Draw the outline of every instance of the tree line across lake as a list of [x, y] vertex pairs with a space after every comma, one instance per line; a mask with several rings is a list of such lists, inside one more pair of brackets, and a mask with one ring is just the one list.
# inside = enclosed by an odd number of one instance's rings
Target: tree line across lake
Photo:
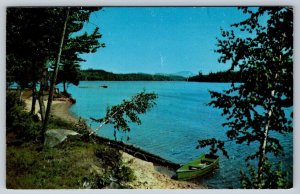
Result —
[[100, 81], [104, 80], [107, 81], [182, 81], [186, 80], [186, 78], [181, 76], [173, 75], [154, 74], [138, 73], [130, 73], [124, 74], [108, 72], [103, 70], [99, 70], [89, 69], [87, 70], [81, 70], [80, 73], [80, 80], [94, 81], [98, 80]]
[[202, 82], [242, 82], [242, 79], [240, 75], [236, 72], [227, 71], [205, 74], [199, 72], [199, 74], [194, 76], [189, 77], [185, 77], [177, 75], [171, 74], [157, 74], [135, 73], [128, 73], [124, 74], [120, 73], [114, 73], [105, 71], [105, 70], [88, 69], [86, 70], [80, 70], [80, 74], [78, 76], [78, 80], [91, 81], [179, 81]]

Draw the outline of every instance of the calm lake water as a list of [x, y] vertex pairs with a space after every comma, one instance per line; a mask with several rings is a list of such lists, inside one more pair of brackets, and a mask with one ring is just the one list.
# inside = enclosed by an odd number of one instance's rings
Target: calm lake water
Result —
[[[94, 130], [99, 124], [89, 121], [89, 117], [101, 118], [105, 115], [107, 107], [121, 103], [123, 99], [129, 99], [137, 93], [145, 89], [148, 92], [154, 92], [158, 94], [157, 105], [151, 111], [140, 117], [142, 121], [141, 125], [130, 124], [132, 130], [129, 134], [130, 140], [126, 142], [126, 135], [118, 134], [125, 142], [136, 146], [174, 162], [183, 164], [197, 157], [201, 154], [207, 152], [207, 149], [196, 149], [198, 140], [210, 138], [225, 139], [225, 133], [226, 129], [221, 126], [225, 119], [221, 115], [221, 110], [215, 109], [206, 104], [211, 100], [208, 90], [221, 91], [230, 87], [230, 84], [224, 83], [204, 83], [182, 82], [152, 82], [136, 81], [132, 82], [128, 81], [81, 81], [79, 87], [71, 86], [67, 89], [77, 101], [75, 105], [71, 107], [70, 111], [76, 115], [86, 119]], [[221, 155], [220, 168], [212, 175], [199, 181], [209, 187], [218, 188], [240, 188], [239, 180], [240, 170], [245, 167], [244, 157], [255, 151], [255, 147], [249, 147], [240, 145], [236, 145], [232, 142], [227, 142], [226, 147], [230, 156], [230, 160]], [[280, 158], [283, 162], [285, 168], [289, 170], [292, 176], [293, 146], [293, 139], [292, 134], [285, 136], [277, 135], [281, 140], [285, 150], [285, 156]], [[107, 125], [99, 130], [100, 135], [113, 139], [113, 126]], [[102, 85], [108, 85], [106, 89], [98, 87]]]

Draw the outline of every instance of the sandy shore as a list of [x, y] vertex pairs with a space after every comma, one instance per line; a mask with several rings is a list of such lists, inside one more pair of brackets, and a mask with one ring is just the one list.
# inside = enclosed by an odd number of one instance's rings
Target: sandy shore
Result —
[[[193, 183], [182, 181], [178, 181], [173, 179], [166, 173], [162, 173], [157, 170], [160, 166], [155, 166], [152, 162], [144, 161], [129, 154], [122, 152], [123, 161], [129, 165], [134, 171], [135, 177], [136, 175], [136, 180], [128, 184], [132, 187], [138, 189], [189, 189], [204, 188], [204, 187], [197, 185]], [[70, 114], [69, 109], [71, 105], [72, 105], [70, 101], [66, 100], [58, 100], [60, 101], [54, 100], [52, 108], [52, 114], [57, 116], [63, 119], [73, 122], [77, 122], [79, 120], [74, 115]], [[25, 99], [26, 106], [26, 110], [29, 111], [31, 107], [31, 98]], [[38, 106], [36, 106], [36, 112], [38, 112]], [[46, 101], [43, 102], [46, 104]]]
[[[52, 104], [51, 113], [58, 117], [71, 122], [77, 122], [78, 120], [78, 118], [77, 118], [69, 112], [69, 108], [71, 107], [72, 103], [67, 99], [61, 99], [59, 100], [53, 100]], [[31, 110], [32, 102], [32, 98], [30, 97], [26, 99], [25, 100], [25, 110], [29, 112]], [[35, 113], [36, 115], [39, 111], [39, 107], [38, 104], [36, 104]], [[44, 100], [45, 109], [47, 106], [47, 100]]]
[[197, 185], [193, 183], [182, 181], [177, 181], [173, 179], [172, 179], [167, 175], [159, 172], [155, 169], [157, 168], [153, 163], [145, 161], [142, 160], [134, 157], [133, 156], [123, 152], [123, 161], [129, 163], [130, 167], [135, 170], [134, 171], [136, 178], [135, 182], [128, 184], [134, 188], [141, 189], [194, 189], [198, 188], [199, 189], [204, 188], [204, 187]]

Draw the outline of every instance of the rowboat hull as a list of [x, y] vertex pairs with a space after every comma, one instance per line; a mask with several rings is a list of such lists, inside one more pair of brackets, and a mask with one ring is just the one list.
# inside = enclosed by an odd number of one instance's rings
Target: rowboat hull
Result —
[[177, 179], [180, 180], [185, 180], [192, 179], [194, 178], [203, 176], [211, 172], [215, 169], [219, 167], [219, 156], [207, 154], [203, 154], [205, 155], [202, 155], [198, 158], [182, 166], [176, 171]]

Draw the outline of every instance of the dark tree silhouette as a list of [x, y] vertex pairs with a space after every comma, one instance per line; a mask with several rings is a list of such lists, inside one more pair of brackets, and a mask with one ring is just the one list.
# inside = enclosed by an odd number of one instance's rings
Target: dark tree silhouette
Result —
[[[90, 34], [84, 33], [80, 35], [73, 33], [78, 32], [83, 28], [84, 23], [88, 21], [91, 13], [100, 9], [95, 7], [52, 7], [50, 8], [7, 8], [7, 75], [11, 78], [10, 81], [14, 81], [18, 83], [23, 87], [31, 87], [33, 96], [32, 101], [32, 112], [34, 113], [35, 102], [37, 98], [39, 102], [41, 117], [44, 124], [42, 132], [45, 131], [51, 108], [52, 91], [55, 86], [57, 73], [56, 71], [62, 64], [67, 69], [69, 65], [75, 65], [84, 60], [78, 56], [83, 53], [94, 53], [98, 48], [106, 46], [98, 40], [102, 37], [99, 32], [99, 28], [95, 28], [94, 32]], [[44, 90], [48, 90], [49, 78], [52, 75], [48, 100], [48, 110], [45, 110], [43, 101], [44, 95]], [[68, 76], [66, 82], [76, 83], [76, 77]], [[69, 8], [69, 15], [67, 20], [64, 20], [66, 12]], [[64, 36], [61, 35], [64, 30]]]

